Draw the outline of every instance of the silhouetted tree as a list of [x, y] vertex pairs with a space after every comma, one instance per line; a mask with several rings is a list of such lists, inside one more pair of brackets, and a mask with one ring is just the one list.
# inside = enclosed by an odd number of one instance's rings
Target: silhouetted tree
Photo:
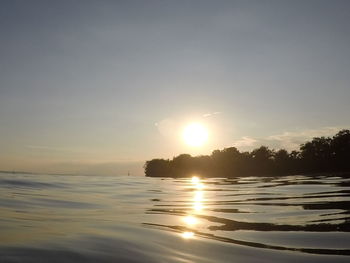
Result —
[[273, 160], [272, 158], [274, 154], [272, 150], [265, 146], [262, 146], [252, 151], [250, 155], [252, 156], [253, 161], [254, 169], [257, 175], [262, 175], [271, 174], [272, 172]]
[[328, 138], [322, 137], [312, 138], [312, 141], [301, 145], [300, 149], [301, 151], [301, 157], [303, 161], [303, 167], [305, 171], [310, 172], [317, 172], [328, 171], [330, 168], [330, 164], [332, 159], [331, 144], [331, 139], [327, 137]]
[[229, 147], [231, 148], [226, 148], [221, 151], [219, 150], [214, 150], [211, 156], [215, 170], [219, 172], [221, 175], [230, 177], [239, 173], [241, 165], [240, 154], [240, 152], [234, 147]]
[[206, 174], [210, 175], [213, 170], [213, 162], [211, 156], [201, 155], [203, 156], [199, 156], [193, 157], [193, 164], [194, 164], [192, 168], [193, 173], [198, 174]]
[[226, 177], [246, 176], [269, 175], [284, 175], [300, 173], [331, 172], [350, 172], [350, 130], [342, 130], [332, 137], [318, 137], [314, 138], [310, 141], [300, 145], [300, 151], [293, 151], [289, 153], [284, 148], [277, 151], [271, 150], [267, 146], [262, 146], [250, 152], [239, 152], [237, 148], [233, 147], [226, 148], [222, 150], [214, 150], [210, 156], [199, 156], [193, 157], [188, 154], [182, 154], [171, 159], [173, 160], [155, 159], [146, 162], [144, 167], [146, 176], [166, 177], [164, 176], [179, 177], [190, 176], [199, 172], [203, 176]]
[[173, 158], [172, 163], [172, 170], [174, 175], [176, 176], [187, 175], [187, 176], [192, 173], [194, 173], [194, 167], [193, 158], [191, 155], [187, 154], [182, 154], [178, 156]]
[[291, 160], [291, 156], [288, 152], [288, 151], [284, 149], [281, 149], [274, 153], [274, 165], [276, 173], [278, 173], [278, 174], [286, 172], [287, 173], [291, 172], [290, 170], [292, 165]]
[[350, 170], [350, 130], [341, 130], [332, 138], [331, 145], [331, 149], [333, 156], [333, 167], [336, 167], [338, 171]]
[[167, 177], [172, 176], [170, 166], [170, 162], [169, 160], [159, 159], [154, 159], [150, 161], [146, 161], [145, 166], [144, 164], [145, 174], [146, 176], [159, 177]]

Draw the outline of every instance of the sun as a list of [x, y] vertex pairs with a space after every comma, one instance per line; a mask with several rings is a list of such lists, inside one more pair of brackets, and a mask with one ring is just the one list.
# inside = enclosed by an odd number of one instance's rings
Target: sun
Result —
[[183, 131], [183, 138], [186, 144], [193, 147], [199, 147], [206, 143], [208, 139], [208, 132], [207, 128], [203, 125], [199, 123], [191, 123], [185, 127]]

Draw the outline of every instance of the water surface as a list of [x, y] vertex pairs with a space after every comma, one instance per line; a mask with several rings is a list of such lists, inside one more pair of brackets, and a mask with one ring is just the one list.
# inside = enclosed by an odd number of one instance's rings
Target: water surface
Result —
[[254, 177], [231, 179], [216, 178], [195, 180], [187, 179], [166, 179], [126, 176], [113, 177], [104, 176], [0, 174], [0, 262], [190, 262], [350, 262], [350, 181], [349, 177], [323, 176], [291, 176], [278, 178]]

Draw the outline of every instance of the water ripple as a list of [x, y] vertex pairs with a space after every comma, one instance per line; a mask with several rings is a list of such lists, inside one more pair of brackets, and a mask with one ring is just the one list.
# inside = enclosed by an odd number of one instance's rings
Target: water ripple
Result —
[[260, 262], [262, 257], [268, 262], [348, 262], [350, 254], [350, 192], [349, 177], [333, 176], [290, 176], [277, 178], [267, 177], [190, 179], [153, 178], [135, 177], [40, 175], [0, 174], [0, 262], [188, 262]]

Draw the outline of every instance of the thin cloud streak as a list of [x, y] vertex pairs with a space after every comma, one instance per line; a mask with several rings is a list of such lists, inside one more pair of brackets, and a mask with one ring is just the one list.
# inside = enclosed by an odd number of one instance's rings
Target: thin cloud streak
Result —
[[298, 149], [301, 144], [315, 137], [320, 137], [325, 136], [325, 137], [334, 135], [340, 130], [345, 128], [349, 128], [349, 126], [345, 127], [323, 127], [319, 129], [310, 129], [298, 131], [288, 131], [281, 134], [278, 134], [267, 137], [264, 141], [271, 145], [275, 148], [284, 148], [288, 150], [294, 150]]
[[258, 140], [255, 139], [247, 136], [242, 137], [240, 140], [238, 140], [233, 143], [233, 146], [238, 147], [250, 147], [255, 145]]
[[263, 138], [255, 138], [248, 136], [244, 136], [240, 139], [234, 142], [233, 146], [238, 148], [242, 148], [245, 150], [250, 150], [256, 147], [263, 145], [267, 146], [273, 149], [285, 149], [290, 151], [299, 149], [300, 145], [310, 140], [315, 137], [322, 137], [333, 136], [339, 131], [343, 129], [349, 129], [350, 126], [345, 126], [339, 127], [333, 126], [331, 127], [324, 127], [317, 129], [309, 129], [294, 131], [286, 131], [280, 134], [273, 135]]
[[46, 146], [36, 145], [25, 145], [24, 147], [27, 149], [38, 151], [47, 151], [64, 152], [76, 152], [75, 150], [64, 148], [59, 148]]
[[207, 117], [211, 117], [215, 115], [221, 114], [223, 112], [220, 112], [216, 111], [218, 112], [207, 113], [202, 115], [202, 117], [207, 118]]

